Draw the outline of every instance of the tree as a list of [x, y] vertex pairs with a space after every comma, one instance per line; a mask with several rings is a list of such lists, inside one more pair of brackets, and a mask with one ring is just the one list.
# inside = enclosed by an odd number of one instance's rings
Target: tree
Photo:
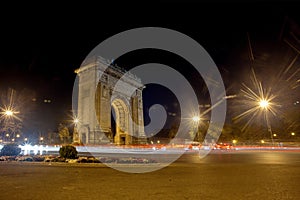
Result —
[[71, 145], [65, 145], [61, 147], [59, 151], [61, 157], [70, 159], [74, 159], [78, 157], [77, 156], [78, 153], [75, 147]]
[[169, 132], [169, 134], [168, 135], [170, 139], [173, 139], [176, 135], [178, 131], [179, 128], [177, 124], [173, 124], [170, 129]]
[[58, 128], [60, 140], [62, 143], [67, 143], [69, 136], [69, 131], [68, 129], [64, 124], [60, 123]]
[[4, 145], [2, 149], [1, 150], [1, 151], [0, 155], [3, 156], [16, 156], [20, 154], [21, 150], [21, 148], [19, 148], [17, 144], [13, 143], [8, 144]]

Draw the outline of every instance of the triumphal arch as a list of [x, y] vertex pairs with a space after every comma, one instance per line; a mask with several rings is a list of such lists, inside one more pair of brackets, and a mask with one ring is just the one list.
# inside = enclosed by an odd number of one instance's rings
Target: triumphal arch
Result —
[[112, 143], [120, 145], [125, 144], [130, 144], [145, 143], [146, 139], [144, 129], [142, 92], [144, 85], [142, 84], [140, 79], [133, 74], [115, 65], [111, 64], [111, 62], [101, 57], [92, 57], [85, 60], [81, 67], [75, 71], [77, 74], [77, 81], [78, 85], [76, 94], [78, 100], [75, 107], [78, 120], [76, 137], [74, 135], [74, 142], [79, 142], [85, 144], [95, 144]]

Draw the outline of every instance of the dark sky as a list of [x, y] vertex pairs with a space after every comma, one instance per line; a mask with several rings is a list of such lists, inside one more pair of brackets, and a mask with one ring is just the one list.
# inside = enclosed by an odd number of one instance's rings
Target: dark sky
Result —
[[[271, 43], [277, 40], [285, 16], [289, 16], [300, 23], [299, 5], [295, 2], [252, 1], [240, 3], [217, 1], [210, 3], [200, 3], [196, 1], [189, 1], [189, 3], [165, 1], [160, 2], [150, 1], [128, 2], [116, 2], [95, 4], [91, 2], [87, 3], [32, 5], [23, 5], [2, 7], [0, 23], [1, 30], [0, 41], [0, 87], [3, 92], [8, 86], [20, 90], [26, 87], [34, 91], [40, 107], [39, 116], [50, 124], [48, 128], [55, 129], [57, 122], [64, 120], [71, 107], [71, 100], [72, 89], [75, 77], [74, 70], [79, 67], [87, 54], [103, 40], [117, 33], [133, 28], [148, 26], [155, 26], [169, 28], [179, 31], [197, 40], [210, 54], [230, 84], [226, 86], [232, 86], [234, 80], [240, 78], [240, 63], [247, 59], [247, 44], [246, 33], [249, 32], [253, 41], [258, 42], [262, 41]], [[179, 62], [173, 55], [159, 56], [161, 52], [150, 52], [151, 56], [145, 51], [136, 53], [120, 61], [118, 65], [128, 68], [149, 61], [157, 61], [176, 66]], [[52, 99], [51, 105], [44, 106], [43, 99]], [[185, 75], [197, 80], [189, 70], [182, 70], [187, 71]]]

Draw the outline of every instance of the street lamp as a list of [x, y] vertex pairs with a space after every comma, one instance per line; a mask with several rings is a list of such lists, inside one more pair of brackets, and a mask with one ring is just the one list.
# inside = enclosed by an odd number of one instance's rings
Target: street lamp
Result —
[[199, 132], [198, 128], [200, 120], [200, 117], [196, 115], [192, 117], [193, 127], [193, 133], [192, 131], [193, 137], [193, 141], [196, 137], [199, 142]]
[[7, 116], [11, 116], [15, 113], [14, 112], [10, 110], [7, 110], [3, 113]]
[[40, 139], [41, 145], [43, 142], [44, 138], [42, 137], [40, 137]]
[[292, 131], [291, 136], [295, 136], [295, 133], [293, 132]]
[[264, 109], [267, 109], [269, 105], [269, 101], [264, 99], [261, 99], [259, 102], [259, 106]]
[[270, 104], [269, 100], [262, 98], [261, 98], [258, 103], [259, 103], [260, 108], [263, 109], [264, 109], [265, 113], [264, 111], [266, 122], [267, 122], [267, 126], [268, 130], [270, 133], [272, 143], [274, 146], [274, 141], [273, 136], [276, 137], [277, 135], [272, 133], [271, 124], [270, 126], [269, 120], [267, 114], [267, 113], [269, 110]]
[[77, 127], [78, 127], [78, 125], [80, 122], [78, 118], [76, 117], [74, 117], [73, 120], [74, 125], [73, 134], [73, 143], [80, 143], [80, 140]]
[[76, 127], [79, 122], [79, 119], [77, 118], [76, 117], [73, 121], [75, 125]]
[[200, 117], [198, 116], [193, 116], [192, 120], [194, 121], [192, 122], [198, 123], [200, 121]]
[[1, 112], [3, 116], [9, 119], [11, 118], [15, 118], [19, 120], [21, 120], [15, 115], [19, 113], [18, 111], [15, 111], [9, 108], [7, 109], [2, 109], [2, 112]]

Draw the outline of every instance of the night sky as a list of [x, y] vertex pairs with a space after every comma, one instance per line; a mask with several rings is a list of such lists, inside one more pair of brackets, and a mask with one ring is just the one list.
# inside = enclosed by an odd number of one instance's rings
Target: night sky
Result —
[[[249, 33], [257, 51], [261, 53], [271, 50], [274, 44], [284, 45], [278, 39], [283, 22], [286, 16], [300, 24], [299, 5], [295, 2], [282, 2], [260, 1], [244, 3], [222, 3], [218, 2], [210, 3], [197, 3], [193, 1], [186, 3], [165, 1], [161, 2], [141, 1], [140, 2], [120, 3], [115, 2], [98, 4], [90, 3], [71, 5], [50, 4], [36, 7], [28, 6], [16, 6], [2, 7], [1, 17], [0, 56], [0, 89], [3, 94], [9, 87], [20, 91], [25, 88], [34, 92], [36, 108], [31, 117], [36, 120], [37, 126], [44, 130], [49, 129], [53, 130], [57, 129], [58, 123], [67, 120], [71, 110], [72, 96], [72, 89], [75, 78], [74, 70], [79, 68], [84, 59], [92, 49], [105, 39], [120, 32], [133, 28], [148, 26], [164, 27], [179, 31], [197, 40], [208, 52], [214, 60], [222, 74], [226, 86], [231, 93], [237, 92], [239, 85], [249, 74], [242, 74], [247, 66], [248, 59], [247, 32]], [[201, 78], [193, 73], [192, 68], [185, 61], [170, 53], [157, 50], [144, 50], [128, 54], [116, 61], [119, 66], [129, 69], [137, 65], [149, 62], [160, 62], [171, 66], [183, 73], [192, 83], [193, 87], [203, 87]], [[176, 109], [176, 100], [168, 101], [172, 94], [160, 100], [153, 94], [150, 87], [144, 95], [146, 108], [153, 103], [160, 101], [172, 112]], [[203, 93], [199, 94], [199, 99], [207, 102], [207, 95], [204, 88]], [[152, 90], [164, 92], [164, 88], [157, 88], [153, 87]], [[44, 99], [50, 99], [52, 103], [44, 103]]]

